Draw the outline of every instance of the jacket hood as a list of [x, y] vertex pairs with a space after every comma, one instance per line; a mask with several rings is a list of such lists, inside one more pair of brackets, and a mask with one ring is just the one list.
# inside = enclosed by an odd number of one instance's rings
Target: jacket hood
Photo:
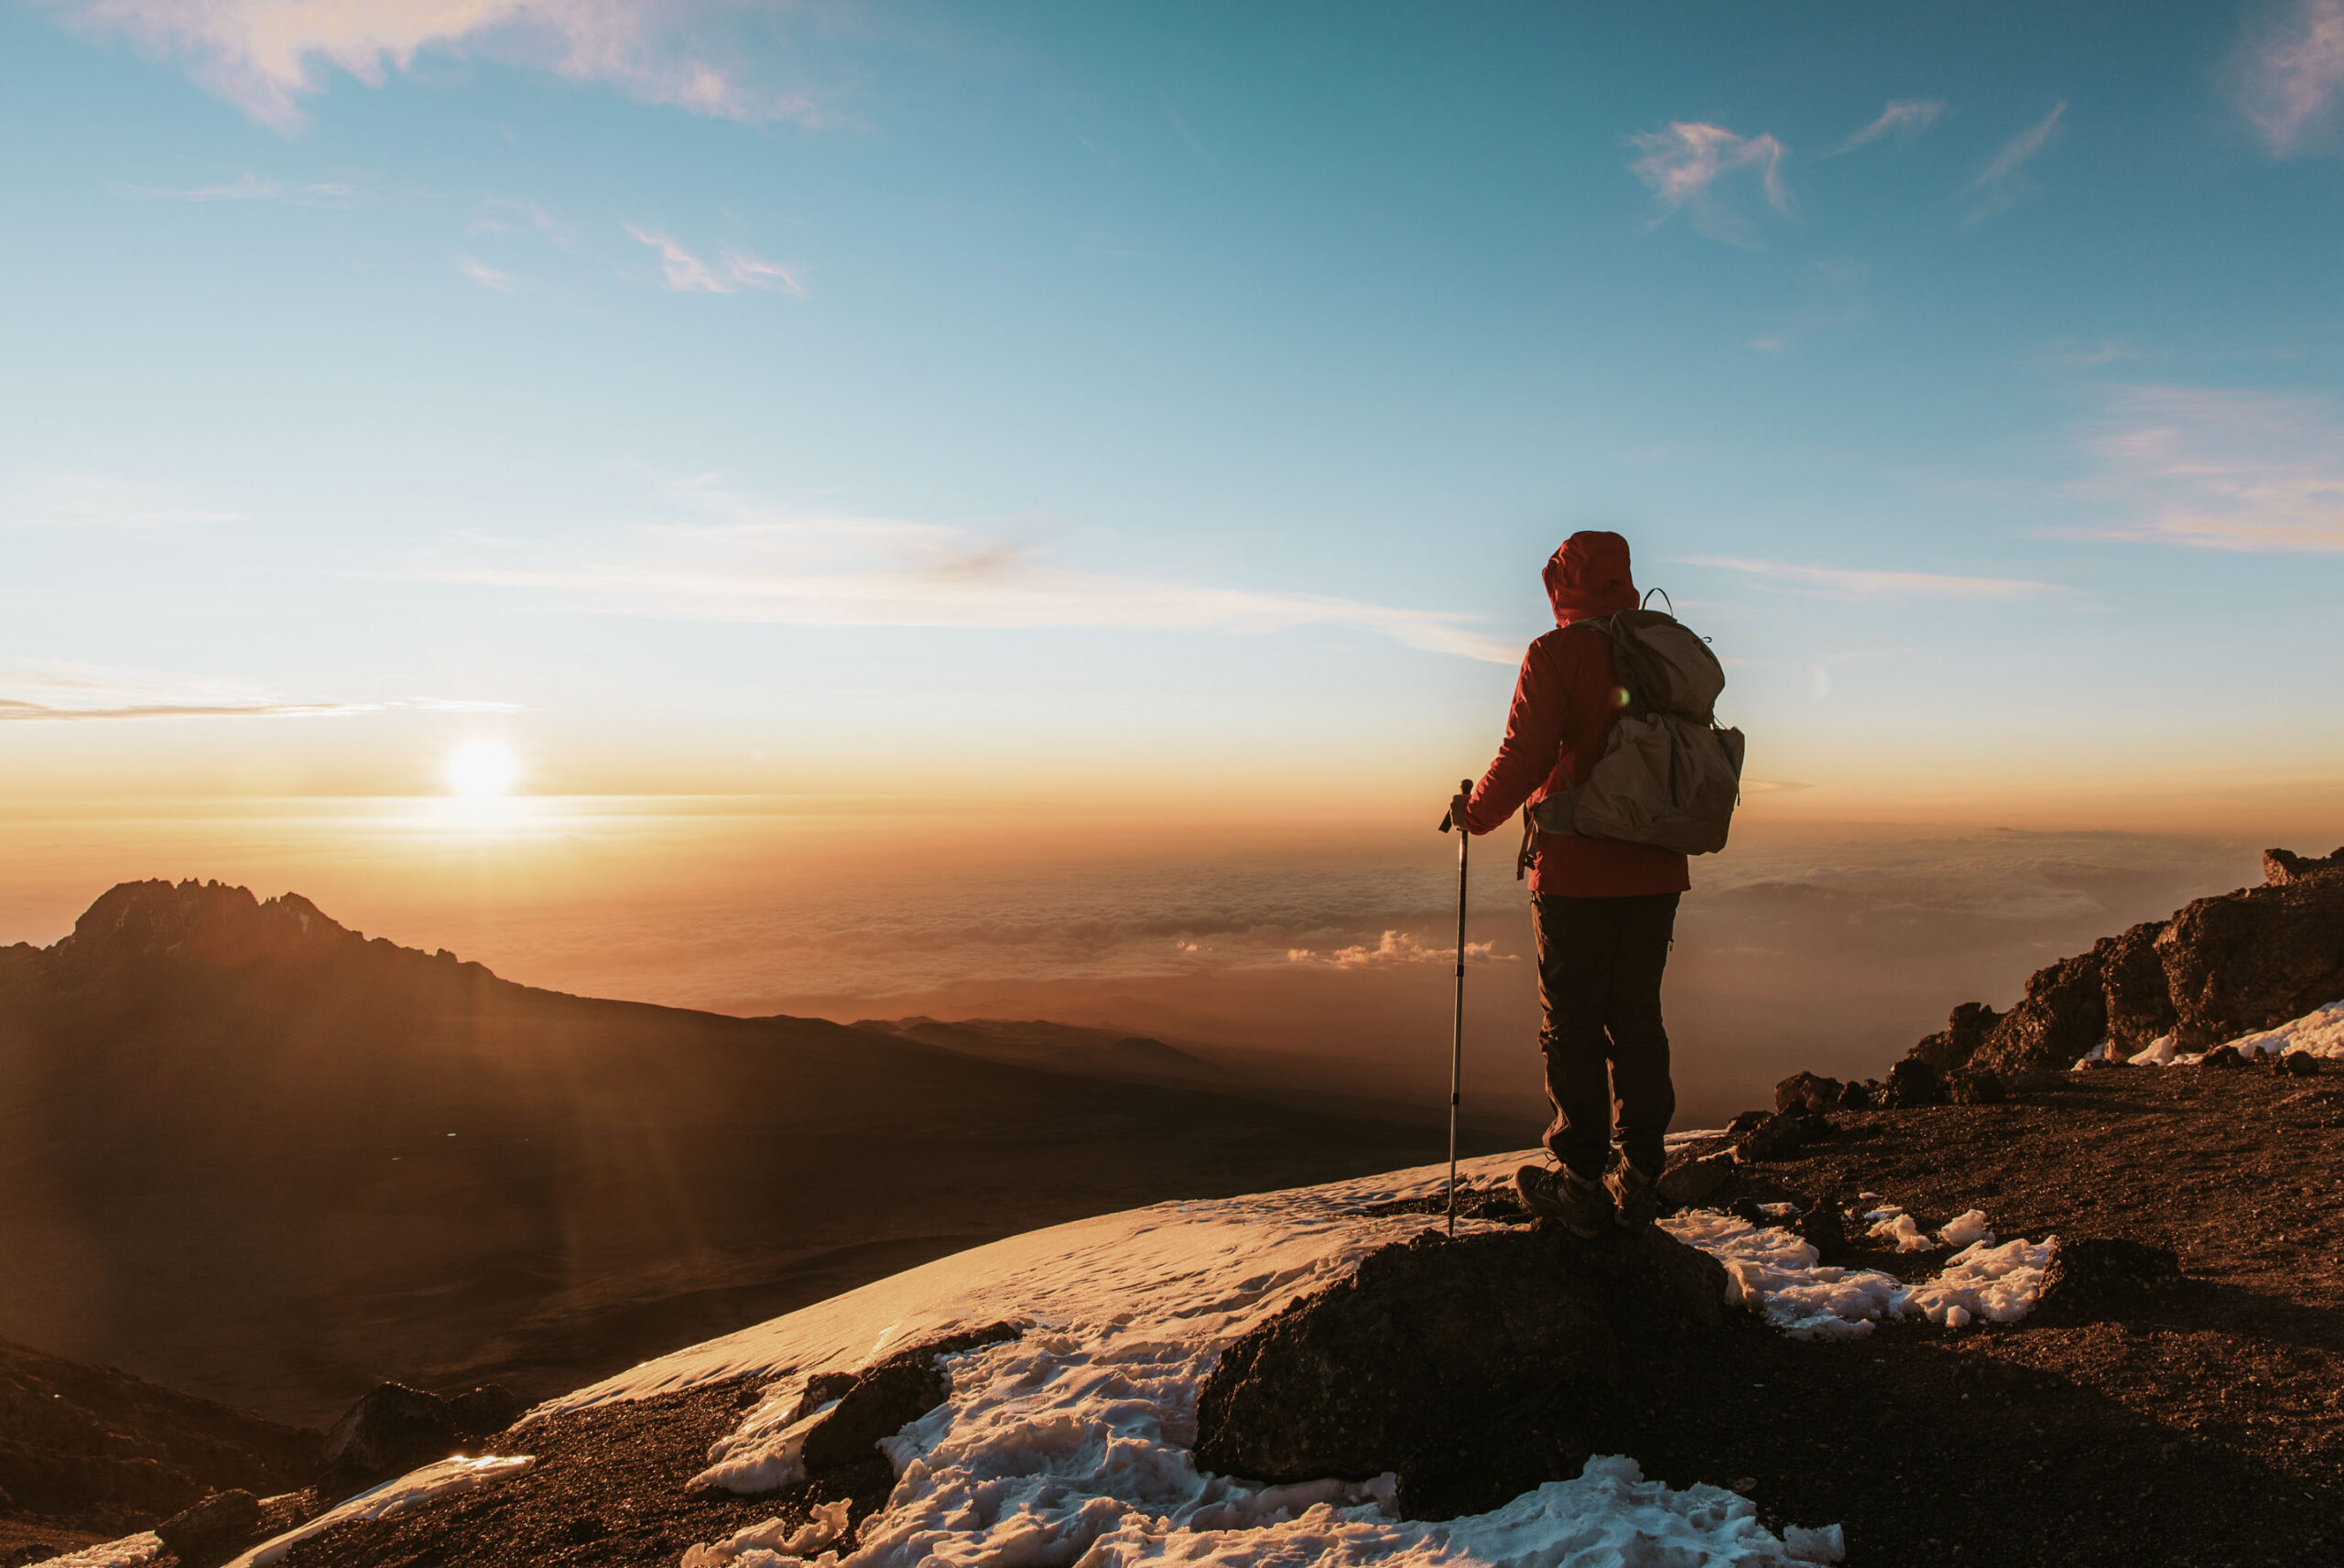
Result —
[[1582, 531], [1570, 535], [1544, 566], [1543, 578], [1558, 626], [1568, 626], [1576, 621], [1633, 608], [1640, 601], [1632, 579], [1629, 546], [1622, 535], [1606, 531]]

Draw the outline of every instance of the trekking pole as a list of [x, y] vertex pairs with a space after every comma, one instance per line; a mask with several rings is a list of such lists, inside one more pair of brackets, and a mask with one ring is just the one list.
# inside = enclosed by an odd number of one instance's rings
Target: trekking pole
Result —
[[[1447, 1196], [1447, 1227], [1449, 1236], [1454, 1238], [1457, 1203], [1458, 1124], [1461, 1081], [1461, 1050], [1464, 993], [1468, 850], [1471, 833], [1464, 822], [1454, 823], [1458, 832], [1459, 912], [1457, 931], [1450, 1094], [1449, 1108], [1449, 1173]], [[1460, 781], [1460, 795], [1470, 795], [1472, 780]], [[1453, 814], [1443, 816], [1440, 831], [1450, 831]]]

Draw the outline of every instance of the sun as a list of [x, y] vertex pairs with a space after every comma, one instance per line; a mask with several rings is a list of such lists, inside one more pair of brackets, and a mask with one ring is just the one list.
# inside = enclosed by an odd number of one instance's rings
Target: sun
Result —
[[519, 763], [510, 748], [496, 741], [481, 740], [465, 742], [449, 754], [443, 764], [443, 776], [450, 789], [458, 795], [478, 798], [509, 794], [518, 778]]

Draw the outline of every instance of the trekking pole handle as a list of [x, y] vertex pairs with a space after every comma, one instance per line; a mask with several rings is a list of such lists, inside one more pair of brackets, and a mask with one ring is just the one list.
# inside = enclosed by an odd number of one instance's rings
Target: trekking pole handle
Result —
[[[1451, 830], [1454, 815], [1453, 809], [1450, 813], [1445, 813], [1438, 826], [1438, 830], [1444, 834]], [[1470, 779], [1460, 780], [1458, 794], [1470, 796], [1473, 787], [1473, 782]], [[1463, 824], [1455, 824], [1462, 830]]]

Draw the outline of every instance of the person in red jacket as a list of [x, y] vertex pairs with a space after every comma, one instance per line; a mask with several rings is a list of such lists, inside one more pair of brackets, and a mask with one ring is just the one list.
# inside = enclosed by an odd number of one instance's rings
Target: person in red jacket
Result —
[[[1659, 994], [1679, 896], [1689, 888], [1687, 856], [1652, 845], [1541, 831], [1530, 880], [1538, 965], [1546, 1085], [1555, 1115], [1543, 1141], [1558, 1167], [1523, 1166], [1515, 1184], [1531, 1211], [1591, 1238], [1610, 1220], [1633, 1227], [1655, 1218], [1665, 1135], [1676, 1106]], [[1535, 805], [1584, 779], [1601, 752], [1625, 700], [1604, 633], [1575, 623], [1638, 605], [1626, 540], [1613, 532], [1585, 531], [1573, 534], [1546, 564], [1543, 576], [1557, 627], [1536, 639], [1525, 653], [1499, 752], [1475, 790], [1451, 801], [1452, 816], [1477, 835], [1494, 831], [1526, 804]]]

